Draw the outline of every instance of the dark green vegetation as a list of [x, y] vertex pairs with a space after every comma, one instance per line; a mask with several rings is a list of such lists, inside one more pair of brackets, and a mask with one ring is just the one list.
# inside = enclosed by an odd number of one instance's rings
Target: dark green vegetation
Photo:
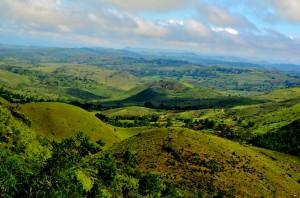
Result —
[[39, 48], [0, 46], [0, 197], [175, 197], [300, 197], [300, 124], [300, 74], [295, 72], [282, 71], [278, 65], [274, 65], [278, 70], [262, 65], [211, 60], [207, 60], [191, 55], [178, 54], [174, 55], [145, 54], [127, 50]]
[[252, 140], [254, 144], [260, 146], [265, 147], [270, 149], [288, 153], [298, 156], [300, 156], [300, 120], [296, 120], [289, 124], [280, 128], [275, 131], [271, 131], [265, 134], [261, 135], [257, 137]]

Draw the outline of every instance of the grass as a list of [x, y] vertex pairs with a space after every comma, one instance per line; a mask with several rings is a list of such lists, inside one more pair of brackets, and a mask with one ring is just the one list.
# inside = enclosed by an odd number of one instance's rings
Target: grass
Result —
[[[196, 106], [209, 109], [186, 111], [147, 109], [143, 107], [130, 106], [102, 111], [106, 116], [142, 116], [159, 115], [162, 121], [170, 118], [174, 126], [183, 126], [183, 121], [175, 118], [209, 119], [232, 126], [235, 132], [245, 133], [251, 139], [253, 134], [262, 134], [279, 129], [284, 129], [300, 118], [300, 88], [282, 89], [287, 86], [299, 83], [299, 78], [294, 78], [284, 73], [260, 69], [234, 68], [218, 66], [204, 67], [179, 65], [174, 67], [172, 62], [168, 67], [163, 65], [144, 62], [138, 59], [130, 60], [109, 57], [97, 59], [91, 62], [89, 56], [84, 57], [71, 51], [66, 53], [76, 57], [71, 58], [64, 54], [51, 58], [51, 51], [46, 53], [34, 65], [27, 53], [19, 58], [31, 60], [25, 62], [12, 59], [0, 61], [0, 85], [12, 92], [7, 99], [15, 97], [28, 97], [27, 101], [65, 101], [98, 102], [105, 107], [105, 102], [122, 103], [115, 106], [142, 105], [150, 100], [158, 109], [162, 105]], [[33, 159], [38, 155], [41, 161], [50, 156], [50, 148], [43, 147], [36, 136], [40, 135], [58, 140], [71, 136], [80, 131], [90, 137], [92, 141], [103, 140], [109, 153], [122, 153], [129, 150], [137, 153], [138, 165], [143, 171], [149, 171], [157, 173], [166, 179], [192, 192], [201, 189], [212, 194], [215, 187], [229, 197], [233, 194], [238, 197], [300, 197], [300, 159], [292, 156], [242, 144], [211, 135], [212, 128], [203, 133], [181, 128], [153, 128], [149, 127], [125, 128], [114, 127], [106, 124], [95, 117], [94, 112], [88, 112], [75, 106], [59, 103], [33, 103], [21, 105], [12, 105], [0, 97], [0, 133], [1, 139], [0, 148], [9, 147]], [[89, 177], [88, 170], [83, 169], [76, 171], [76, 176], [86, 190], [92, 189], [93, 180]], [[17, 110], [23, 113], [25, 117], [9, 108], [19, 106]], [[26, 125], [28, 117], [32, 127]], [[278, 89], [262, 95], [262, 92]], [[12, 100], [19, 103], [23, 100]], [[16, 139], [19, 133], [21, 138]]]
[[0, 105], [4, 105], [8, 104], [8, 101], [1, 97], [0, 98]]
[[235, 196], [246, 197], [275, 197], [300, 196], [300, 185], [298, 181], [300, 177], [300, 162], [299, 158], [271, 151], [250, 146], [247, 146], [211, 135], [184, 129], [154, 129], [146, 133], [139, 134], [120, 143], [112, 148], [112, 152], [117, 153], [124, 152], [127, 150], [137, 153], [138, 165], [142, 170], [154, 172], [171, 181], [190, 190], [192, 192], [209, 185], [212, 189], [214, 187], [221, 191], [228, 193], [232, 192]]
[[87, 65], [73, 65], [69, 66], [64, 66], [56, 69], [54, 72], [58, 72], [61, 74], [68, 76], [73, 76], [91, 80], [104, 85], [111, 87], [115, 89], [119, 89], [125, 91], [127, 91], [133, 88], [138, 85], [139, 85], [140, 81], [139, 79], [127, 72], [126, 72], [115, 70], [104, 69], [99, 67]]
[[251, 105], [246, 105], [236, 106], [231, 108], [217, 109], [210, 109], [196, 110], [180, 112], [168, 112], [168, 117], [173, 118], [182, 118], [186, 119], [190, 118], [195, 119], [206, 119], [206, 118], [214, 120], [219, 121], [235, 126], [237, 125], [236, 121], [237, 119], [242, 121], [242, 124], [246, 124], [253, 121], [254, 125], [249, 131], [253, 134], [262, 134], [266, 133], [270, 131], [274, 131], [300, 118], [300, 107], [299, 103], [300, 93], [300, 88], [290, 88], [288, 89], [282, 89], [276, 90], [267, 94], [254, 97], [260, 97], [260, 99], [265, 99], [271, 101], [266, 103]]
[[0, 71], [0, 83], [4, 83], [12, 87], [15, 87], [21, 84], [29, 84], [30, 82], [30, 81], [29, 77], [24, 76], [12, 73], [7, 71], [1, 70]]
[[90, 137], [92, 141], [96, 141], [100, 139], [104, 141], [108, 146], [114, 143], [119, 141], [118, 135], [113, 131], [112, 127], [104, 123], [98, 119], [92, 114], [80, 108], [70, 105], [59, 103], [33, 103], [29, 104], [21, 105], [20, 109], [31, 121], [33, 129], [39, 134], [44, 135], [51, 138], [59, 139], [73, 136], [75, 134], [80, 131], [84, 133]]
[[[42, 146], [36, 137], [36, 133], [29, 127], [20, 120], [14, 117], [9, 109], [8, 110], [9, 103], [4, 104], [6, 105], [0, 104], [0, 134], [1, 138], [0, 145], [0, 150], [8, 148], [22, 149], [24, 151], [21, 153], [29, 159], [41, 159], [39, 160], [45, 159], [49, 157], [50, 153], [49, 149]], [[16, 135], [20, 138], [15, 139]], [[24, 150], [25, 144], [27, 149]]]
[[131, 106], [127, 107], [119, 108], [107, 110], [100, 112], [110, 117], [119, 116], [133, 116], [138, 117], [145, 116], [149, 116], [158, 114], [160, 111], [148, 108], [135, 106]]
[[294, 88], [279, 89], [274, 91], [273, 91], [260, 97], [274, 101], [278, 102], [283, 101], [285, 101], [295, 99], [300, 99], [300, 88], [298, 87]]
[[222, 96], [222, 94], [218, 93], [218, 92], [211, 89], [200, 87], [194, 88], [189, 85], [187, 85], [187, 83], [178, 82], [170, 80], [160, 80], [160, 81], [152, 83], [147, 87], [143, 90], [139, 92], [125, 100], [125, 101], [132, 102], [143, 102], [150, 101], [155, 103], [159, 103], [161, 101], [167, 101], [185, 99], [202, 99], [217, 98]]
[[115, 131], [118, 135], [118, 136], [121, 140], [125, 140], [129, 138], [142, 133], [146, 133], [152, 130], [150, 129], [152, 128], [144, 127], [140, 127], [128, 128], [124, 128], [114, 127]]

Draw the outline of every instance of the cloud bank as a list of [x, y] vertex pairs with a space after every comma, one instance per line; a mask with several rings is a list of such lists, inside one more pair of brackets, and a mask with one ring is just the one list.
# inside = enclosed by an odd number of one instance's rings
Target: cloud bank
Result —
[[[201, 0], [155, 0], [151, 1], [145, 0], [92, 0], [88, 1], [70, 0], [0, 0], [0, 42], [10, 43], [10, 39], [15, 40], [22, 38], [29, 43], [44, 45], [59, 44], [63, 46], [93, 46], [116, 47], [120, 48], [127, 47], [157, 48], [187, 50], [206, 54], [219, 55], [238, 56], [296, 63], [300, 63], [300, 42], [298, 38], [300, 30], [294, 30], [293, 35], [285, 34], [285, 28], [294, 29], [300, 22], [300, 0], [265, 0], [258, 2], [247, 0], [243, 2], [234, 0], [218, 0], [214, 2]], [[273, 24], [269, 21], [274, 21], [278, 22]]]

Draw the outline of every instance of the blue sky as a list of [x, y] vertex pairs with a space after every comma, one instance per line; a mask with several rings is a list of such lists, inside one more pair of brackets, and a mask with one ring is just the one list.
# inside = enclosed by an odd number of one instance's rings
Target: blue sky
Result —
[[16, 0], [0, 0], [0, 43], [9, 44], [69, 47], [105, 47], [122, 48], [127, 47], [182, 50], [204, 54], [243, 57], [260, 60], [267, 60], [275, 62], [300, 63], [300, 0]]

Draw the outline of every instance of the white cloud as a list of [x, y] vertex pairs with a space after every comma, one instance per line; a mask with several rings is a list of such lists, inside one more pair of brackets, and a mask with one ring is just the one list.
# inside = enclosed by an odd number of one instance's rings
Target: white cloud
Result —
[[196, 0], [94, 0], [101, 3], [105, 2], [105, 3], [116, 6], [117, 7], [125, 10], [134, 11], [168, 11], [182, 8]]
[[225, 28], [221, 27], [212, 27], [212, 31], [217, 32], [224, 32], [234, 35], [238, 35], [239, 33], [236, 29], [228, 27]]
[[190, 34], [201, 36], [208, 36], [210, 32], [208, 28], [204, 25], [203, 24], [198, 22], [194, 20], [187, 20], [185, 23], [185, 27]]
[[270, 3], [274, 5], [275, 10], [277, 11], [280, 16], [291, 21], [296, 22], [300, 22], [300, 0], [269, 0]]
[[223, 27], [226, 26], [244, 28], [250, 29], [257, 30], [257, 27], [252, 23], [244, 16], [240, 15], [241, 14], [232, 13], [224, 8], [218, 7], [218, 6], [201, 3], [199, 6], [199, 13], [202, 18], [210, 23], [214, 25]]
[[63, 25], [67, 20], [66, 13], [60, 7], [61, 3], [60, 1], [38, 0], [13, 0], [15, 1], [9, 0], [0, 0], [0, 17], [4, 17], [6, 21], [17, 23], [23, 26], [32, 26], [37, 28], [46, 29], [57, 29], [58, 24]]
[[184, 25], [184, 21], [183, 20], [175, 19], [169, 19], [166, 23], [162, 23], [162, 24], [167, 25], [178, 25], [183, 26]]
[[61, 32], [67, 33], [72, 31], [68, 26], [60, 24], [59, 26], [58, 24], [58, 28], [60, 31]]
[[[295, 35], [294, 39], [274, 31], [256, 31], [256, 27], [244, 16], [224, 8], [205, 4], [200, 10], [201, 17], [192, 14], [181, 17], [177, 14], [164, 14], [168, 11], [179, 9], [181, 5], [188, 5], [182, 0], [156, 0], [152, 1], [140, 0], [111, 0], [91, 0], [87, 2], [73, 0], [66, 3], [62, 0], [0, 0], [0, 34], [15, 32], [15, 34], [27, 36], [32, 39], [35, 35], [38, 39], [51, 39], [73, 44], [94, 46], [119, 47], [131, 46], [142, 47], [169, 48], [192, 50], [202, 52], [228, 55], [245, 56], [280, 57], [293, 60], [299, 60], [300, 42], [296, 33], [291, 32], [290, 35]], [[280, 15], [290, 20], [296, 21], [298, 15], [296, 11], [298, 4], [292, 5], [289, 0], [282, 1], [276, 0], [263, 0], [270, 2]], [[137, 11], [161, 11], [154, 17], [148, 13], [141, 13]], [[286, 8], [290, 9], [291, 13], [283, 13]], [[200, 11], [196, 5], [194, 11]], [[96, 2], [101, 4], [94, 4]]]
[[94, 22], [98, 20], [98, 17], [93, 13], [89, 13], [88, 16], [89, 19]]
[[137, 17], [133, 20], [137, 23], [138, 27], [135, 32], [136, 32], [140, 35], [154, 37], [161, 37], [167, 34], [168, 32], [168, 30], [167, 29], [152, 22], [146, 21], [140, 18]]
[[169, 34], [170, 34], [174, 35], [171, 37], [182, 37], [180, 36], [187, 38], [185, 37], [191, 36], [195, 38], [196, 37], [205, 37], [210, 35], [210, 30], [207, 26], [200, 22], [193, 19], [169, 19], [171, 20], [163, 21], [159, 22], [159, 24], [168, 29]]

